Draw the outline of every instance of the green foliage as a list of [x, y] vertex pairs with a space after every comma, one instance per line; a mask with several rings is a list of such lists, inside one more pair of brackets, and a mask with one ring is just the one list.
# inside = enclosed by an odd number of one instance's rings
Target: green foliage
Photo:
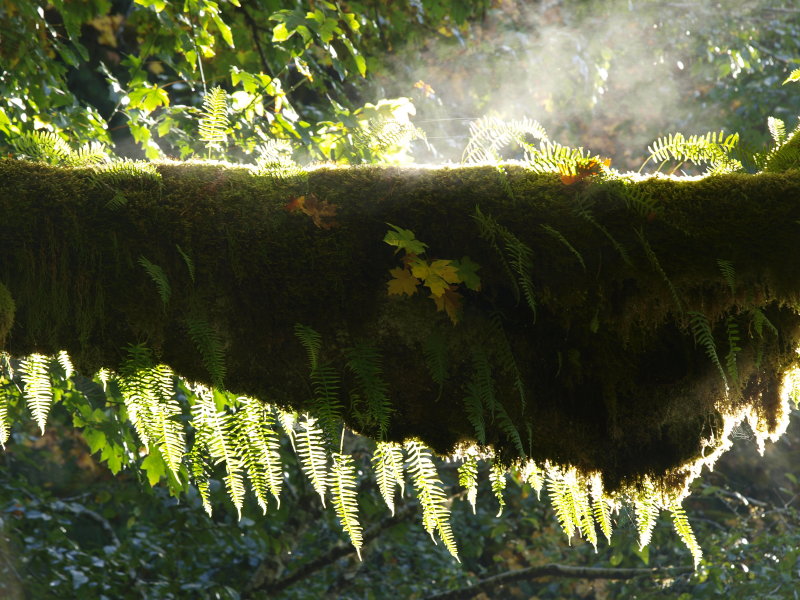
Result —
[[467, 498], [472, 508], [473, 515], [476, 513], [476, 508], [478, 481], [478, 463], [477, 458], [473, 455], [468, 455], [463, 462], [458, 468], [458, 483], [467, 490]]
[[696, 343], [703, 347], [708, 357], [717, 368], [724, 383], [727, 390], [728, 386], [728, 379], [723, 368], [717, 352], [717, 348], [708, 318], [702, 313], [695, 311], [688, 311], [689, 325], [694, 337]]
[[171, 294], [171, 287], [168, 279], [165, 273], [161, 267], [151, 262], [143, 256], [140, 256], [138, 260], [139, 264], [143, 267], [155, 284], [158, 290], [159, 295], [165, 308], [169, 302]]
[[400, 487], [400, 495], [403, 496], [405, 484], [403, 461], [402, 446], [394, 442], [378, 441], [372, 459], [372, 463], [381, 496], [392, 514], [395, 515], [394, 486]]
[[227, 139], [228, 120], [227, 115], [227, 94], [220, 86], [211, 89], [204, 98], [199, 125], [199, 138], [205, 145], [210, 159], [212, 150], [222, 154], [224, 150], [224, 144]]
[[352, 457], [346, 454], [333, 453], [333, 458], [330, 475], [330, 487], [333, 498], [332, 502], [336, 513], [340, 520], [342, 528], [348, 535], [361, 560], [361, 555], [360, 551], [363, 544], [362, 530], [358, 518], [358, 509], [356, 497], [356, 487], [355, 464]]
[[385, 439], [389, 426], [393, 410], [392, 405], [388, 397], [388, 385], [383, 378], [380, 352], [375, 347], [366, 343], [362, 343], [345, 351], [347, 359], [347, 368], [354, 374], [359, 392], [358, 400], [363, 401], [363, 407], [359, 404], [357, 413], [361, 416], [361, 425], [366, 429], [373, 430], [377, 429], [379, 441]]
[[38, 354], [32, 354], [21, 362], [19, 368], [22, 380], [25, 385], [23, 393], [31, 414], [39, 427], [43, 435], [47, 418], [53, 401], [49, 371], [51, 361], [48, 357]]
[[222, 387], [226, 372], [224, 348], [219, 334], [203, 314], [198, 312], [185, 317], [185, 325], [189, 336], [201, 356], [204, 365], [210, 374], [215, 386]]
[[680, 133], [673, 134], [657, 139], [648, 149], [650, 155], [647, 160], [643, 163], [642, 168], [650, 161], [660, 161], [659, 171], [669, 160], [676, 160], [681, 162], [675, 170], [684, 162], [689, 162], [697, 165], [709, 164], [707, 174], [720, 174], [738, 171], [742, 169], [742, 163], [731, 156], [739, 141], [739, 133], [725, 135], [724, 131], [713, 131], [702, 135], [694, 135], [687, 137]]
[[317, 425], [317, 420], [304, 413], [299, 423], [299, 429], [294, 436], [297, 454], [300, 460], [301, 468], [320, 497], [323, 507], [325, 504], [325, 496], [329, 481], [327, 464], [328, 460], [326, 451], [323, 431]]

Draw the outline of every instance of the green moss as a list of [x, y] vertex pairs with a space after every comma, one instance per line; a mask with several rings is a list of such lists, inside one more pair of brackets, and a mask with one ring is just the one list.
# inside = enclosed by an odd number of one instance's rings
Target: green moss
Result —
[[14, 321], [16, 306], [12, 297], [7, 287], [0, 282], [0, 349], [4, 348], [6, 339], [12, 328]]

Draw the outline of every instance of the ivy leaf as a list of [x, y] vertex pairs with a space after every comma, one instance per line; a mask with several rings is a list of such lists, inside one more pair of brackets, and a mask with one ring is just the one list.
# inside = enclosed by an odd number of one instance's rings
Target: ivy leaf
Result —
[[389, 231], [384, 238], [384, 242], [390, 245], [398, 247], [396, 251], [403, 250], [410, 254], [423, 254], [428, 245], [416, 239], [413, 231], [400, 228], [389, 223], [386, 223], [395, 231]]
[[467, 288], [478, 292], [481, 288], [481, 281], [476, 271], [481, 267], [472, 261], [468, 256], [464, 256], [460, 261], [451, 261], [457, 270], [461, 281], [465, 284]]
[[439, 296], [431, 295], [439, 311], [445, 311], [450, 318], [453, 324], [457, 324], [459, 319], [461, 308], [461, 301], [462, 297], [458, 291], [456, 286], [452, 285], [444, 290], [443, 294]]
[[388, 295], [400, 295], [405, 294], [411, 297], [416, 291], [416, 289], [420, 282], [408, 269], [398, 268], [390, 269], [390, 274], [394, 277], [388, 283]]

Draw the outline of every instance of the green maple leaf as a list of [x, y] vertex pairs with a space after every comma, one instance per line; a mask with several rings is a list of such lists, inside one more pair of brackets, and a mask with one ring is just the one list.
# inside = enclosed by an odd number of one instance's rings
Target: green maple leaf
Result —
[[452, 261], [453, 265], [457, 269], [459, 277], [466, 287], [474, 291], [479, 291], [481, 287], [481, 281], [476, 271], [481, 267], [472, 261], [466, 255], [459, 261]]
[[384, 242], [397, 248], [396, 252], [402, 249], [408, 253], [412, 253], [418, 255], [424, 253], [428, 245], [416, 239], [413, 231], [400, 228], [389, 223], [386, 223], [395, 231], [388, 231], [384, 239]]

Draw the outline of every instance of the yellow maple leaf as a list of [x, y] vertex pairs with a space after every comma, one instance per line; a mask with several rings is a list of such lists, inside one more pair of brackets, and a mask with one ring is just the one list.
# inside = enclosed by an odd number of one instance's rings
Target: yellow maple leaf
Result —
[[393, 278], [388, 281], [388, 295], [400, 295], [404, 294], [411, 296], [416, 292], [416, 288], [420, 282], [408, 269], [400, 268], [394, 268], [389, 271]]
[[461, 306], [461, 299], [462, 297], [457, 290], [456, 286], [452, 285], [447, 287], [444, 291], [442, 295], [438, 296], [432, 295], [431, 297], [436, 304], [438, 310], [446, 312], [454, 324], [458, 323]]

